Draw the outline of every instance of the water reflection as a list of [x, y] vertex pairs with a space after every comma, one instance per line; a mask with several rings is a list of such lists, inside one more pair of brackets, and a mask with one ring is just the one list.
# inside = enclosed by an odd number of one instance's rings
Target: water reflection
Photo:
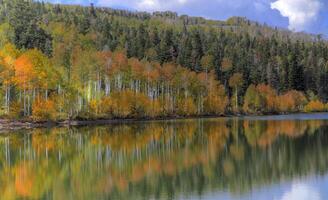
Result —
[[[150, 199], [176, 199], [180, 198], [189, 199], [201, 197], [211, 199], [223, 198], [238, 199], [248, 198], [250, 194], [259, 189], [313, 175], [319, 176], [326, 174], [328, 167], [328, 137], [325, 133], [328, 129], [328, 123], [324, 120], [296, 120], [208, 119], [201, 120], [190, 120], [138, 123], [97, 127], [87, 127], [75, 129], [57, 128], [48, 130], [38, 129], [4, 134], [0, 136], [0, 191], [3, 199]], [[274, 199], [290, 199], [308, 195], [318, 199], [322, 198], [319, 192], [304, 184], [294, 184], [290, 189], [280, 193], [279, 197]], [[210, 196], [219, 192], [219, 195]]]
[[282, 197], [281, 200], [310, 200], [308, 199], [315, 200], [320, 200], [321, 198], [319, 191], [315, 188], [305, 183], [293, 183], [291, 188], [289, 192], [288, 190]]

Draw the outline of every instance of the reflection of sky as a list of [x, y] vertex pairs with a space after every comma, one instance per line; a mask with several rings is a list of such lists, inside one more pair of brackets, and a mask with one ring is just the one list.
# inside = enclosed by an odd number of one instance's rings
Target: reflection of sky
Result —
[[297, 183], [293, 183], [291, 189], [283, 194], [282, 198], [280, 198], [278, 199], [285, 200], [319, 200], [321, 199], [321, 195], [317, 188], [307, 183], [305, 183], [299, 182], [301, 183], [295, 182]]
[[268, 186], [264, 186], [261, 188], [255, 189], [249, 193], [245, 194], [235, 195], [231, 194], [228, 192], [215, 192], [210, 194], [206, 194], [201, 197], [184, 197], [180, 199], [189, 200], [196, 200], [200, 199], [205, 200], [321, 200], [328, 199], [328, 175], [322, 177], [311, 177], [298, 180], [289, 181], [274, 185]]

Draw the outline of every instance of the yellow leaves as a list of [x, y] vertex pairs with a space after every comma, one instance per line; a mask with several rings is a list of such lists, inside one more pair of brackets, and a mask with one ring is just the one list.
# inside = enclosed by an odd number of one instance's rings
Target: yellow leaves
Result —
[[157, 100], [153, 100], [151, 103], [151, 106], [149, 114], [148, 112], [149, 117], [155, 118], [156, 117], [163, 116], [164, 114], [164, 110], [163, 106], [164, 107], [160, 100], [156, 99]]
[[174, 74], [175, 74], [176, 68], [174, 65], [170, 63], [165, 63], [167, 64], [164, 64], [161, 70], [161, 74], [165, 80], [167, 80], [169, 83], [172, 79]]
[[178, 103], [178, 106], [177, 110], [179, 115], [182, 116], [192, 116], [197, 114], [197, 108], [195, 104], [193, 99], [191, 97], [187, 97], [187, 98], [180, 99]]
[[130, 58], [128, 62], [129, 62], [129, 66], [131, 67], [132, 72], [134, 75], [136, 79], [142, 79], [144, 75], [144, 68], [142, 64], [139, 60], [135, 58]]
[[209, 90], [204, 103], [206, 115], [207, 114], [223, 115], [229, 102], [228, 96], [227, 96], [223, 85], [220, 84], [220, 82], [215, 80], [215, 76], [214, 73], [210, 73], [208, 77], [208, 83], [209, 81], [208, 88], [209, 86], [208, 91]]
[[113, 71], [115, 72], [117, 70], [122, 70], [122, 68], [127, 66], [128, 62], [127, 56], [126, 56], [124, 52], [120, 51], [117, 51], [113, 53]]
[[1, 50], [1, 55], [7, 57], [9, 57], [13, 59], [17, 58], [20, 52], [19, 51], [15, 46], [16, 45], [14, 45], [10, 43], [6, 43], [2, 49]]
[[132, 97], [132, 108], [131, 106], [132, 113], [132, 117], [136, 118], [141, 117], [145, 117], [150, 116], [151, 102], [151, 100], [145, 95], [141, 93], [136, 93], [134, 99]]
[[10, 110], [9, 115], [8, 117], [12, 119], [16, 119], [19, 118], [22, 110], [22, 107], [20, 103], [16, 101], [14, 101], [10, 103]]
[[14, 80], [20, 89], [26, 89], [39, 88], [46, 89], [55, 82], [58, 77], [54, 76], [56, 73], [54, 69], [50, 65], [49, 59], [39, 51], [35, 49], [27, 51], [19, 57], [17, 59], [14, 64], [15, 74]]
[[276, 110], [277, 104], [277, 94], [276, 92], [271, 86], [263, 84], [260, 84], [256, 86], [254, 85], [250, 85], [247, 90], [244, 99], [244, 103], [243, 108], [244, 112], [249, 113], [268, 113], [273, 112]]
[[30, 89], [31, 86], [30, 83], [35, 75], [36, 73], [33, 67], [33, 65], [31, 59], [25, 54], [21, 56], [15, 61], [14, 67], [15, 65], [15, 77], [14, 79], [16, 84], [22, 89]]
[[[307, 100], [304, 94], [301, 92], [294, 90], [289, 91], [281, 95], [277, 95], [277, 92], [273, 88], [269, 86], [264, 84], [257, 85], [259, 86], [250, 85], [245, 94], [243, 110], [247, 113], [267, 113], [278, 112], [282, 113], [289, 112], [297, 112], [302, 110], [304, 105], [305, 105]], [[310, 109], [310, 107], [307, 108]]]
[[100, 103], [101, 113], [106, 117], [111, 117], [113, 109], [113, 103], [110, 97], [105, 97], [103, 98], [102, 98]]
[[51, 100], [37, 100], [33, 103], [32, 110], [32, 115], [33, 119], [37, 121], [50, 120], [55, 120], [57, 111], [56, 110], [55, 103]]
[[101, 104], [102, 106], [102, 110], [103, 110], [108, 113], [107, 116], [110, 114], [112, 117], [117, 118], [130, 118], [143, 117], [150, 116], [151, 106], [152, 104], [149, 98], [143, 94], [139, 93], [135, 93], [132, 91], [128, 90], [120, 92], [117, 92], [110, 97], [111, 98], [108, 97], [103, 99]]
[[97, 100], [94, 99], [90, 101], [89, 104], [89, 108], [93, 114], [94, 113], [96, 115], [98, 115], [99, 111], [100, 107], [99, 109], [99, 104]]
[[3, 84], [5, 85], [9, 85], [13, 82], [14, 70], [14, 63], [16, 58], [19, 54], [19, 52], [13, 44], [8, 43], [4, 45], [4, 46], [0, 51], [0, 63], [1, 67], [0, 74], [3, 79]]
[[133, 98], [133, 92], [129, 91], [125, 91], [120, 93], [115, 94], [112, 96], [113, 104], [113, 115], [118, 117], [121, 118], [125, 118], [131, 115], [132, 111], [131, 110], [132, 104], [130, 100]]
[[221, 63], [222, 71], [224, 72], [228, 71], [232, 69], [232, 61], [231, 60], [227, 58], [223, 58], [222, 62]]
[[324, 104], [320, 101], [318, 100], [313, 100], [315, 101], [311, 101], [304, 107], [304, 111], [307, 112], [321, 112], [326, 110], [326, 108]]
[[233, 74], [231, 78], [229, 80], [229, 86], [233, 88], [235, 88], [239, 87], [243, 85], [243, 75], [240, 73], [236, 73], [234, 74]]
[[214, 86], [211, 87], [209, 92], [205, 99], [204, 105], [205, 107], [205, 112], [208, 114], [222, 115], [224, 114], [229, 101], [225, 91], [224, 86], [220, 84], [217, 82], [215, 82]]
[[113, 93], [110, 97], [104, 97], [99, 101], [95, 100], [91, 100], [88, 105], [89, 109], [89, 115], [95, 118], [129, 118], [152, 117], [158, 117], [162, 111], [161, 106], [159, 101], [152, 101], [145, 95], [141, 93], [136, 93], [130, 90], [125, 90], [125, 91]]
[[228, 98], [227, 96], [219, 97], [221, 96], [212, 95], [208, 95], [205, 101], [205, 109], [207, 114], [223, 115], [225, 113], [226, 107], [228, 104]]
[[277, 98], [277, 103], [278, 111], [281, 112], [295, 112], [301, 110], [304, 105], [306, 102], [306, 98], [303, 93], [298, 91], [292, 90], [282, 95]]

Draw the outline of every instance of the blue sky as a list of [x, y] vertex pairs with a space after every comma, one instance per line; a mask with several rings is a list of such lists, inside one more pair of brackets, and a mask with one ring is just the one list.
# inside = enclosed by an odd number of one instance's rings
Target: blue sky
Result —
[[187, 14], [193, 16], [201, 16], [206, 18], [223, 20], [233, 16], [243, 16], [255, 21], [264, 22], [272, 26], [287, 28], [294, 31], [304, 31], [310, 33], [323, 34], [328, 37], [328, 0], [46, 0], [46, 1], [55, 3], [78, 4], [86, 5], [93, 3], [97, 6], [103, 6], [115, 8], [121, 8], [131, 10], [145, 11], [168, 10], [175, 11], [181, 14]]

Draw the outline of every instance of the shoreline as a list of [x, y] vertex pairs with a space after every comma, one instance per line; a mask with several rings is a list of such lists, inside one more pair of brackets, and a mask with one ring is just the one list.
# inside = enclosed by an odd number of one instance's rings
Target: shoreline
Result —
[[306, 115], [323, 114], [328, 112], [319, 112], [309, 113], [299, 112], [297, 113], [265, 114], [256, 114], [252, 115], [248, 114], [230, 115], [216, 115], [194, 116], [184, 117], [178, 116], [172, 117], [150, 118], [142, 118], [112, 119], [105, 119], [83, 120], [75, 120], [53, 121], [40, 121], [24, 120], [20, 120], [0, 119], [0, 131], [21, 130], [27, 129], [42, 128], [67, 127], [71, 127], [94, 126], [101, 125], [122, 124], [142, 122], [149, 122], [164, 121], [177, 120], [200, 119], [214, 119], [219, 118], [223, 119], [236, 118], [244, 119], [247, 118], [261, 120], [271, 117], [276, 120], [280, 117], [287, 116], [295, 116]]

